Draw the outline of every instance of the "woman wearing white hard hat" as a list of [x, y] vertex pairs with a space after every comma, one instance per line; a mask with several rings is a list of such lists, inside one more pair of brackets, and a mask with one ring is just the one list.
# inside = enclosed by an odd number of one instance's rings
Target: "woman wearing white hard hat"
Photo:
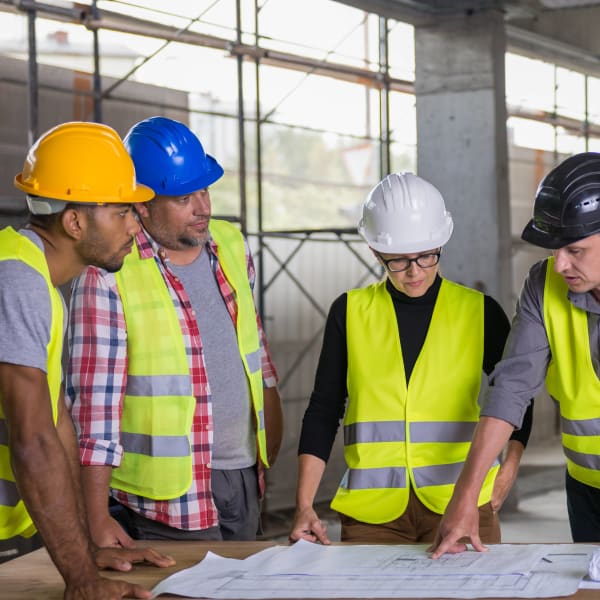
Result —
[[[468, 452], [479, 413], [478, 397], [481, 387], [501, 356], [510, 326], [500, 305], [490, 297], [442, 278], [438, 264], [442, 250], [452, 234], [453, 220], [438, 189], [413, 173], [392, 173], [376, 185], [365, 200], [358, 231], [387, 272], [384, 281], [347, 292], [334, 301], [329, 312], [313, 393], [304, 417], [299, 447], [299, 468], [296, 514], [290, 537], [293, 542], [300, 539], [330, 543], [326, 530], [312, 506], [342, 418], [344, 427], [344, 451], [347, 469], [331, 504], [342, 520], [341, 540], [346, 541], [390, 543], [424, 543], [432, 541]], [[488, 472], [479, 498], [481, 539], [489, 544], [501, 541], [497, 512], [513, 483], [531, 427], [531, 408], [522, 428], [509, 441], [502, 467], [497, 461]]]

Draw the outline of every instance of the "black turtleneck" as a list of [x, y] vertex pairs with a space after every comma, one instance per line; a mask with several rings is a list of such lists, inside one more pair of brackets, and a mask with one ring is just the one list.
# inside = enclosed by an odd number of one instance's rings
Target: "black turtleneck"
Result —
[[[328, 461], [337, 431], [345, 410], [347, 394], [346, 382], [347, 368], [346, 319], [348, 294], [344, 293], [334, 301], [330, 309], [325, 327], [324, 338], [316, 374], [314, 388], [303, 421], [298, 453], [311, 454]], [[386, 288], [392, 299], [396, 314], [407, 384], [424, 342], [442, 281], [438, 275], [423, 297], [413, 298], [395, 289], [388, 278]], [[500, 305], [490, 296], [484, 295], [484, 355], [482, 368], [489, 375], [501, 357], [510, 327], [509, 320]], [[515, 431], [511, 437], [526, 446], [531, 429], [532, 419], [532, 405], [529, 406], [521, 429]]]

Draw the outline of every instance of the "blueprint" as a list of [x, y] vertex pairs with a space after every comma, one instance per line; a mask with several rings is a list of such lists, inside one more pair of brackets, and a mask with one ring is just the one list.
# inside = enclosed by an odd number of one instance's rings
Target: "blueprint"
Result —
[[224, 558], [209, 552], [201, 562], [164, 580], [153, 589], [153, 597], [168, 593], [190, 598], [239, 599], [300, 598], [482, 598], [486, 597], [535, 598], [574, 595], [587, 572], [590, 558], [596, 546], [564, 544], [489, 545], [489, 552], [480, 553], [471, 551], [456, 555], [446, 555], [434, 562], [423, 545], [338, 545], [326, 546], [300, 541], [292, 546], [274, 546], [243, 560]]

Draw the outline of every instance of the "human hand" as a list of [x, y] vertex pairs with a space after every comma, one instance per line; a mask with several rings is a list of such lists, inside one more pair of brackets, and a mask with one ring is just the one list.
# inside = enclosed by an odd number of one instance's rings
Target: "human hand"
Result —
[[439, 525], [434, 541], [428, 549], [432, 559], [437, 559], [446, 553], [453, 554], [467, 551], [467, 544], [458, 540], [468, 538], [476, 551], [488, 551], [479, 538], [479, 512], [476, 504], [469, 504], [457, 502], [451, 500]]
[[90, 534], [93, 542], [97, 547], [102, 548], [114, 547], [115, 548], [136, 548], [134, 540], [130, 537], [119, 523], [113, 518], [107, 515], [102, 519], [89, 519], [89, 524]]
[[133, 563], [142, 562], [146, 562], [158, 567], [168, 567], [174, 565], [175, 561], [172, 557], [162, 554], [151, 548], [118, 548], [111, 547], [107, 548], [97, 548], [94, 552], [94, 558], [97, 567], [101, 569], [110, 569], [120, 571], [131, 571]]
[[143, 599], [152, 597], [151, 592], [138, 585], [133, 584], [120, 580], [111, 580], [96, 576], [93, 580], [77, 584], [67, 584], [64, 595], [64, 600], [118, 600], [122, 598], [132, 598]]
[[318, 517], [311, 505], [310, 507], [297, 511], [294, 520], [289, 538], [292, 543], [302, 539], [312, 542], [320, 542], [328, 546], [331, 542], [326, 533], [326, 527]]

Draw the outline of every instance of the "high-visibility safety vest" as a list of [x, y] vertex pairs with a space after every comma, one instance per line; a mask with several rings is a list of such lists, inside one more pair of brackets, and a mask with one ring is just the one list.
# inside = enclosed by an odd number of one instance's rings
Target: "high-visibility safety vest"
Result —
[[598, 441], [600, 434], [600, 381], [593, 367], [588, 330], [588, 319], [586, 311], [575, 306], [568, 299], [568, 287], [562, 276], [554, 271], [554, 260], [551, 256], [547, 261], [543, 305], [544, 321], [551, 352], [551, 359], [547, 370], [546, 381], [547, 390], [559, 403], [561, 422], [563, 450], [566, 457], [568, 472], [575, 479], [589, 486], [600, 488], [600, 445]]
[[[126, 257], [123, 268], [115, 275], [123, 306], [127, 330], [128, 373], [121, 422], [121, 442], [124, 452], [120, 466], [112, 470], [111, 487], [148, 498], [160, 500], [178, 498], [188, 490], [192, 482], [192, 453], [190, 440], [195, 404], [184, 340], [176, 309], [155, 258], [142, 259], [135, 244], [132, 253]], [[259, 339], [254, 301], [248, 278], [244, 240], [238, 229], [227, 221], [211, 220], [209, 230], [218, 247], [219, 262], [236, 296], [237, 310], [236, 333], [240, 354], [248, 381], [255, 417], [260, 458], [268, 467], [263, 406], [263, 387]]]
[[[15, 231], [10, 226], [0, 231], [0, 261], [9, 260], [21, 261], [38, 272], [44, 279], [48, 287], [51, 309], [51, 322], [50, 337], [47, 347], [47, 377], [53, 420], [56, 426], [58, 415], [58, 404], [60, 396], [62, 372], [61, 364], [63, 341], [63, 304], [59, 293], [52, 283], [45, 255], [31, 240]], [[17, 489], [10, 462], [7, 425], [0, 405], [0, 539], [6, 539], [19, 535], [29, 538], [36, 530]], [[1, 342], [11, 344], [9, 339]]]
[[[395, 309], [385, 281], [347, 293], [347, 343], [348, 363], [347, 378], [348, 402], [344, 422], [344, 454], [348, 468], [331, 504], [332, 508], [357, 520], [373, 524], [389, 522], [401, 516], [407, 507], [410, 484], [425, 507], [439, 514], [444, 512], [468, 452], [475, 426], [479, 418], [478, 394], [481, 386], [484, 344], [484, 303], [483, 294], [443, 279], [425, 341], [414, 367], [407, 387]], [[479, 497], [479, 505], [489, 502], [498, 466], [496, 462], [487, 475]]]

